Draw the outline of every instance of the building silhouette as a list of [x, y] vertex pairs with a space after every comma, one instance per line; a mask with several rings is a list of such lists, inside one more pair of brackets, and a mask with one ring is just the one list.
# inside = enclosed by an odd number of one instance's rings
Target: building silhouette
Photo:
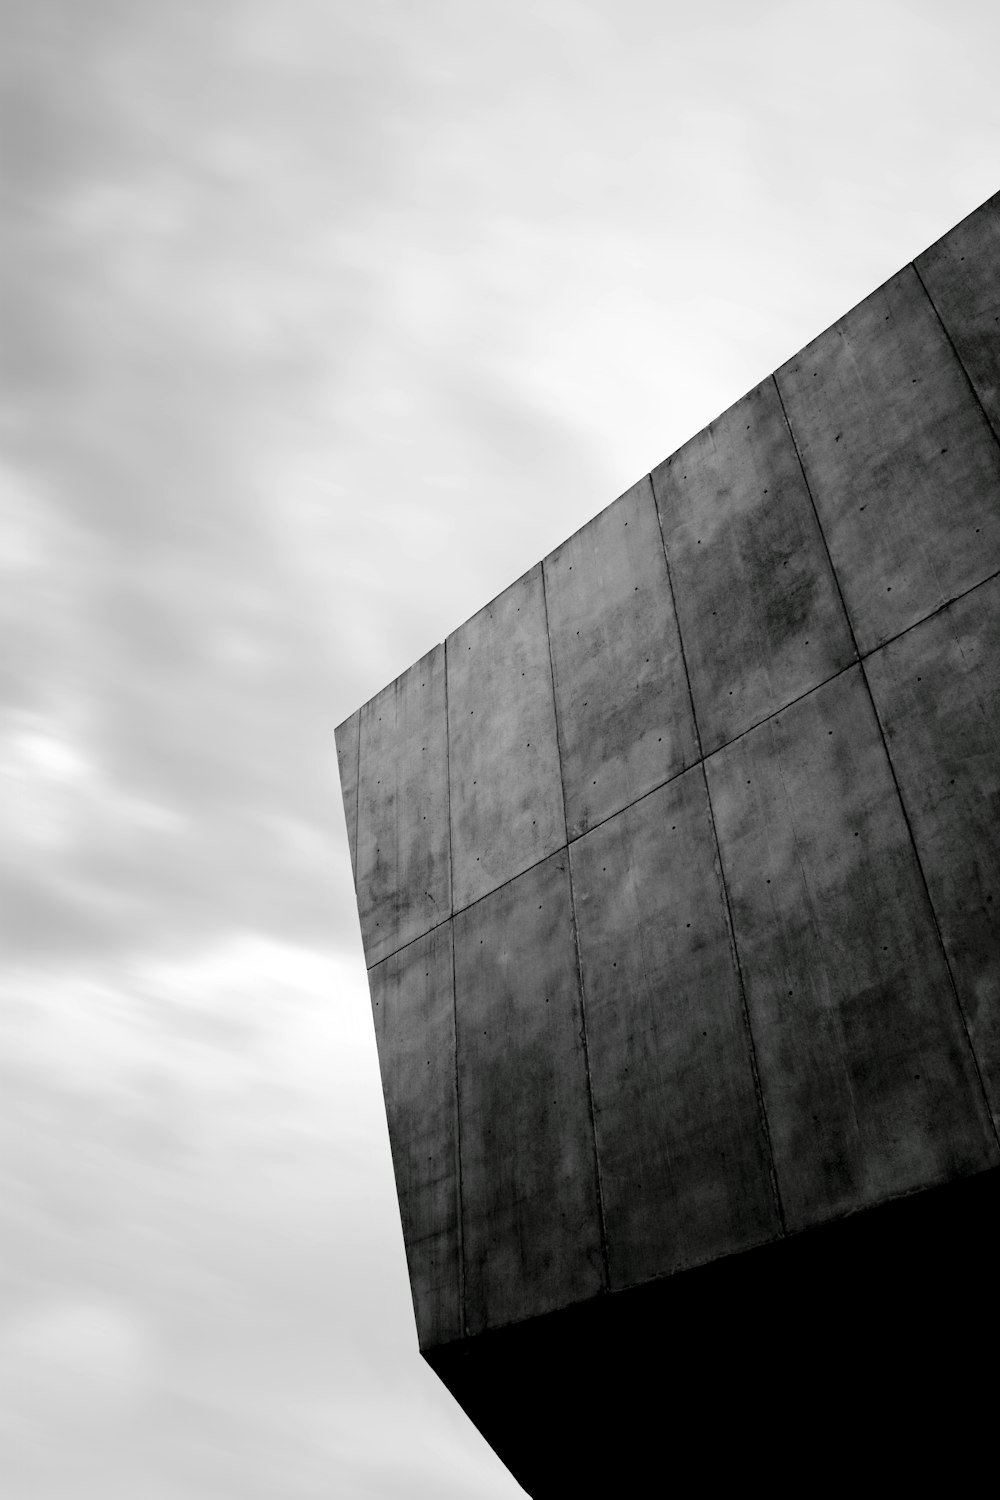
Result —
[[726, 1488], [754, 1473], [800, 1491], [841, 1470], [900, 1475], [904, 1465], [969, 1462], [987, 1439], [996, 1294], [1000, 1084], [1000, 195], [996, 196], [770, 376], [339, 726], [337, 746], [420, 1351], [533, 1497]]

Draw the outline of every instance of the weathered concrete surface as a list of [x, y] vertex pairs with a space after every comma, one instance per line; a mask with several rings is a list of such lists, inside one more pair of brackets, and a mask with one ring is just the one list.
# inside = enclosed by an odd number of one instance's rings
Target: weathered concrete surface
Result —
[[357, 825], [358, 803], [359, 743], [360, 709], [356, 711], [337, 728], [335, 734], [343, 804], [352, 866], [352, 873], [357, 884]]
[[462, 1336], [457, 1115], [452, 933], [449, 921], [370, 969], [369, 979], [396, 1184], [420, 1347], [436, 1346]]
[[486, 894], [564, 844], [566, 839], [541, 567], [540, 563], [448, 638], [448, 711], [455, 910]]
[[855, 654], [822, 537], [772, 379], [766, 380], [652, 472], [652, 478], [673, 585], [703, 750], [708, 753], [802, 694], [852, 660]]
[[603, 1278], [595, 1162], [568, 863], [565, 851], [541, 863], [455, 917], [456, 1000], [467, 1325], [469, 1334], [534, 1316], [598, 1292]]
[[555, 551], [543, 562], [567, 819], [570, 838], [582, 833], [699, 759], [697, 741], [660, 533], [648, 476]]
[[[370, 945], [405, 943], [371, 970], [385, 1086], [420, 1335], [426, 1354], [515, 1469], [532, 1430], [543, 1448], [536, 1496], [640, 1491], [667, 1443], [715, 1466], [720, 1431], [739, 1466], [775, 1412], [827, 1456], [829, 1428], [858, 1437], [861, 1410], [893, 1434], [888, 1472], [897, 1484], [900, 1430], [923, 1462], [925, 1410], [940, 1414], [954, 1388], [961, 1447], [974, 1425], [956, 1368], [973, 1368], [992, 1286], [1000, 1171], [989, 1107], [1000, 1087], [999, 839], [1000, 450], [979, 399], [995, 414], [997, 201], [919, 260], [948, 331], [911, 266], [655, 471], [656, 528], [645, 480], [449, 638], [433, 710], [413, 700], [413, 679], [388, 691], [395, 718], [369, 706], [337, 731], [348, 825], [361, 821], [354, 861]], [[454, 906], [427, 898], [443, 887], [447, 841], [424, 845], [424, 813], [454, 838]], [[960, 1229], [953, 1193], [987, 1180], [984, 1215]], [[594, 1409], [594, 1440], [572, 1446], [559, 1437]], [[854, 1373], [845, 1387], [831, 1345], [850, 1347]], [[700, 740], [679, 677], [689, 671]], [[431, 777], [435, 812], [417, 807]]]
[[451, 902], [444, 647], [439, 645], [361, 709], [357, 879], [362, 934], [369, 966], [450, 916]]
[[998, 1149], [861, 668], [855, 666], [708, 759], [706, 766], [786, 1222], [794, 1229], [994, 1164]]
[[770, 1163], [755, 1090], [750, 1047], [702, 768], [697, 766], [641, 800], [570, 846], [598, 1149], [612, 1288], [622, 1287], [757, 1244], [781, 1232], [770, 1180]]
[[995, 1119], [1000, 1123], [1000, 580], [994, 578], [879, 651], [865, 663], [876, 708], [885, 729], [888, 746]]
[[1000, 450], [913, 266], [900, 272], [775, 373], [861, 652], [870, 651], [1000, 569]]
[[1000, 439], [1000, 194], [996, 195], [916, 259], [915, 265], [991, 423]]

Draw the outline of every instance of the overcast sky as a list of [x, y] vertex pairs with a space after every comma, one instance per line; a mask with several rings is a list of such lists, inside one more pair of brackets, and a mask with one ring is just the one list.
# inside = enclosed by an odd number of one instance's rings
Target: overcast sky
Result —
[[1000, 187], [1000, 7], [957, 0], [656, 4], [621, 0], [1, 0], [3, 237], [0, 432], [0, 784], [4, 800], [0, 849], [0, 1491], [11, 1500], [494, 1500], [522, 1494], [417, 1356], [334, 754], [333, 726], [785, 359]]

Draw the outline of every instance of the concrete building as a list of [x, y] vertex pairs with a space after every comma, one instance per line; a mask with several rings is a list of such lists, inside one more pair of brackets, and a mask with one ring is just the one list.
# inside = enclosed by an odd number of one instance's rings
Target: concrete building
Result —
[[1000, 194], [797, 354], [347, 720], [338, 730], [338, 752], [420, 1350], [532, 1496], [646, 1493], [646, 1471], [700, 1472], [704, 1486], [774, 1447], [773, 1426], [841, 1457], [877, 1440], [882, 1459], [950, 1432], [960, 1405], [967, 1457], [977, 1443], [975, 1355], [993, 1343], [1000, 1112]]

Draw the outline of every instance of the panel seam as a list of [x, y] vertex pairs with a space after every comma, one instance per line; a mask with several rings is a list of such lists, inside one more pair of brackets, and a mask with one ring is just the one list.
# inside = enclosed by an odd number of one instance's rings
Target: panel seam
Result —
[[544, 560], [540, 565], [544, 619], [553, 701], [553, 716], [566, 839], [559, 852], [565, 851], [570, 902], [570, 910], [580, 1003], [580, 1020], [588, 1106], [593, 1144], [596, 1201], [604, 1290], [610, 1292], [610, 1262], [604, 1197], [597, 1134], [583, 976], [573, 876], [569, 847], [565, 784], [551, 636], [549, 620]]
[[[969, 1026], [945, 943], [936, 907], [934, 903], [909, 814], [886, 735], [866, 670], [866, 662], [874, 651], [862, 656], [859, 650], [856, 635], [843, 595], [819, 514], [798, 448], [797, 442], [782, 399], [776, 376], [772, 376], [787, 427], [799, 462], [807, 492], [810, 498], [857, 654], [862, 678], [890, 773], [916, 866], [948, 977], [953, 1002], [964, 1032], [968, 1049], [996, 1146], [1000, 1149], [1000, 1132], [992, 1110]], [[935, 615], [955, 601], [951, 600], [931, 613]], [[990, 580], [981, 580], [977, 587]]]
[[448, 679], [448, 638], [442, 643], [443, 655], [446, 773], [446, 788], [448, 803], [449, 916], [436, 926], [450, 925], [452, 1010], [454, 1051], [453, 1055], [454, 1087], [455, 1150], [458, 1199], [457, 1232], [459, 1310], [459, 1324], [463, 1340], [468, 1336], [467, 1309], [467, 1278], [465, 1256], [464, 1217], [464, 1197], [462, 1153], [461, 1107], [458, 1030], [457, 982], [454, 921], [454, 872], [450, 754], [450, 725]]
[[354, 830], [354, 874], [356, 890], [360, 866], [358, 842], [360, 817], [360, 804], [361, 746], [361, 739], [363, 720], [363, 707], [358, 709], [358, 730], [357, 765], [355, 789]]
[[740, 996], [741, 1013], [749, 1050], [749, 1058], [759, 1122], [762, 1129], [767, 1153], [769, 1184], [781, 1234], [786, 1235], [786, 1222], [777, 1174], [771, 1133], [761, 1085], [757, 1052], [749, 1011], [745, 983], [736, 940], [730, 901], [706, 770], [706, 760], [695, 708], [687, 660], [661, 518], [651, 472], [649, 480], [664, 559], [666, 575], [699, 755], [698, 765], [701, 770], [726, 913]]
[[450, 934], [452, 965], [452, 1009], [454, 1044], [454, 1094], [456, 1145], [455, 1150], [457, 1173], [458, 1203], [457, 1232], [459, 1308], [459, 1321], [462, 1339], [468, 1338], [467, 1293], [467, 1272], [465, 1251], [464, 1214], [464, 1181], [462, 1159], [461, 1100], [460, 1072], [458, 1059], [459, 1045], [458, 1037], [457, 976], [455, 925], [452, 919]]
[[[705, 755], [699, 754], [699, 758], [638, 795], [632, 800], [565, 842], [456, 911], [451, 912], [453, 917], [469, 909], [544, 862], [572, 846], [640, 802], [724, 751], [812, 694], [828, 686], [859, 663], [852, 661], [763, 717], [750, 724], [731, 739], [724, 742]], [[1000, 576], [999, 570], [939, 606], [928, 614], [860, 656], [860, 661], [864, 663], [911, 632], [962, 601], [977, 590], [997, 581]], [[446, 923], [451, 917], [446, 917], [365, 966], [368, 972]]]
[[920, 286], [941, 328], [953, 356], [967, 383], [974, 400], [995, 442], [1000, 446], [1000, 435], [989, 415], [973, 381], [972, 377], [963, 360], [940, 311], [918, 268], [916, 261], [910, 263]]

